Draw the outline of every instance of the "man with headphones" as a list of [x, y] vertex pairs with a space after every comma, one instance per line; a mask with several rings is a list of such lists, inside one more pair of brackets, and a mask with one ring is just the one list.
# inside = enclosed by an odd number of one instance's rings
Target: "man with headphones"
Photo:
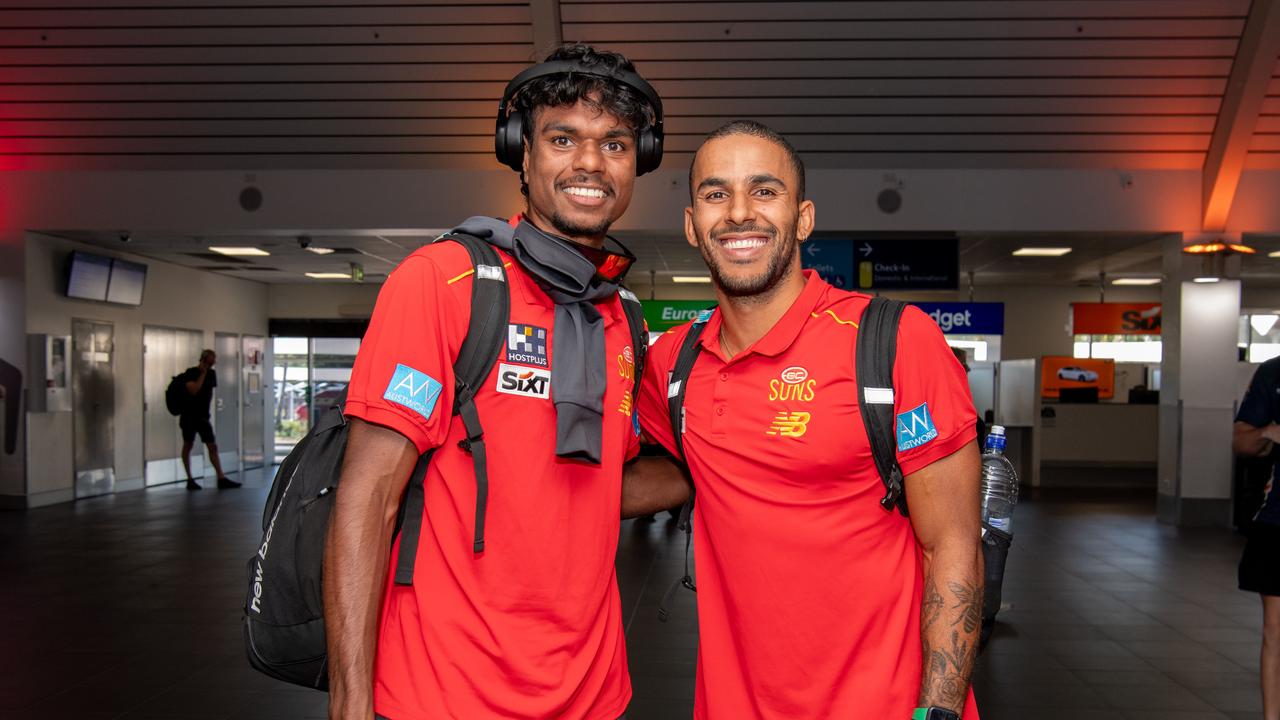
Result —
[[[501, 717], [613, 720], [623, 715], [631, 696], [614, 562], [619, 530], [622, 467], [639, 449], [631, 396], [638, 356], [619, 294], [620, 281], [635, 257], [606, 233], [629, 205], [636, 176], [657, 168], [663, 152], [661, 100], [623, 56], [579, 45], [561, 48], [511, 81], [500, 102], [495, 140], [498, 159], [521, 174], [526, 211], [507, 220], [468, 218], [455, 231], [485, 240], [498, 250], [510, 296], [510, 316], [502, 352], [474, 400], [484, 424], [488, 477], [493, 478], [483, 543], [476, 542], [477, 476], [452, 408], [455, 360], [469, 324], [473, 266], [467, 251], [455, 242], [434, 242], [411, 255], [387, 278], [354, 366], [345, 411], [352, 425], [326, 542], [323, 589], [329, 653], [330, 717], [344, 720]], [[413, 585], [397, 585], [387, 576], [396, 516], [408, 479], [421, 453], [433, 452], [427, 470]]]

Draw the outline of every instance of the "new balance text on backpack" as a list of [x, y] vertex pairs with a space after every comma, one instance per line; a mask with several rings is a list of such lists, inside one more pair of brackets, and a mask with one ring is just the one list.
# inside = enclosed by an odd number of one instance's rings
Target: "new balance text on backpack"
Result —
[[[346, 401], [345, 393], [334, 407], [318, 418], [314, 427], [291, 452], [278, 471], [264, 510], [262, 538], [248, 564], [248, 587], [244, 612], [244, 636], [251, 666], [277, 679], [322, 690], [328, 687], [327, 655], [321, 590], [324, 540], [345, 453], [348, 428], [342, 409]], [[504, 341], [509, 312], [509, 296], [501, 260], [491, 245], [470, 236], [455, 234], [441, 238], [461, 243], [469, 252], [474, 270], [471, 322], [455, 365], [455, 414], [463, 416], [477, 477], [476, 553], [483, 549], [484, 515], [488, 488], [485, 446], [474, 402], [475, 393], [491, 372]], [[402, 545], [394, 568], [396, 583], [411, 584], [422, 512], [422, 484], [430, 458], [430, 451], [419, 458], [405, 492], [398, 529]]]
[[165, 395], [165, 403], [167, 411], [174, 416], [180, 416], [190, 400], [190, 395], [186, 389], [185, 372], [173, 377], [166, 388]]

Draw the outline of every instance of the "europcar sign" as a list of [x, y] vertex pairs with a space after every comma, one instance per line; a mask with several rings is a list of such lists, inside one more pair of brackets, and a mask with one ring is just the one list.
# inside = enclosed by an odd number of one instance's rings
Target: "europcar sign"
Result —
[[663, 332], [695, 318], [701, 310], [714, 307], [718, 303], [713, 299], [703, 300], [642, 300], [642, 306], [646, 322], [651, 332]]
[[1004, 304], [997, 302], [967, 303], [962, 302], [912, 302], [938, 324], [945, 335], [1003, 335], [1004, 325]]

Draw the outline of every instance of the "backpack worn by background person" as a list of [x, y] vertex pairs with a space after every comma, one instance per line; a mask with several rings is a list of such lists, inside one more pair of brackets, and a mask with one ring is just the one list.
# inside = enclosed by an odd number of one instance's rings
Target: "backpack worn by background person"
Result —
[[[897, 461], [893, 413], [894, 403], [893, 377], [898, 325], [906, 303], [873, 296], [859, 321], [855, 352], [859, 407], [876, 466], [886, 491], [879, 504], [889, 513], [895, 509], [906, 518], [908, 513], [902, 473]], [[690, 374], [700, 352], [699, 338], [713, 311], [705, 310], [693, 322], [678, 353], [668, 386], [668, 410], [679, 461], [684, 461], [683, 435], [685, 428], [684, 399]], [[984, 602], [979, 648], [984, 648], [991, 634], [1000, 604], [1004, 568], [1012, 536], [983, 522]], [[676, 588], [682, 586], [697, 591], [688, 563], [694, 499], [692, 495], [680, 511], [679, 527], [686, 532], [685, 573], [669, 588], [660, 605], [658, 618], [665, 620], [669, 615], [669, 601]]]
[[[270, 677], [323, 691], [328, 688], [327, 655], [322, 598], [322, 568], [325, 536], [341, 472], [349, 428], [343, 413], [345, 392], [336, 405], [317, 418], [314, 426], [285, 459], [277, 473], [264, 510], [262, 538], [248, 564], [248, 587], [244, 612], [244, 637], [250, 664]], [[505, 342], [510, 303], [503, 263], [491, 245], [470, 235], [452, 233], [439, 239], [460, 242], [469, 252], [475, 277], [472, 285], [470, 325], [454, 366], [455, 382], [454, 415], [460, 416], [467, 435], [460, 444], [473, 458], [477, 486], [474, 553], [483, 552], [488, 483], [486, 444], [474, 398], [492, 371]], [[432, 453], [430, 449], [418, 459], [408, 482], [397, 519], [397, 532], [401, 539], [393, 570], [395, 584], [412, 585], [424, 500], [423, 483]], [[641, 377], [647, 341], [641, 305], [635, 295], [622, 288], [618, 291], [631, 333], [637, 378]]]
[[165, 403], [167, 411], [174, 416], [180, 416], [191, 399], [187, 390], [185, 378], [185, 372], [173, 376], [165, 391]]

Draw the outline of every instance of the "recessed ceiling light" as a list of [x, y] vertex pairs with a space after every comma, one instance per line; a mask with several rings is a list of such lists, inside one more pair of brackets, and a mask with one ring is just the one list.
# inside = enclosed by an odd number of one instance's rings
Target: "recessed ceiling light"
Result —
[[1129, 278], [1117, 278], [1112, 281], [1114, 285], [1147, 286], [1159, 284], [1162, 280], [1159, 278], [1143, 278], [1131, 277]]
[[212, 246], [208, 248], [212, 252], [230, 256], [268, 256], [270, 253], [259, 248], [247, 246]]
[[1193, 279], [1193, 282], [1198, 283], [1214, 283], [1219, 282], [1220, 278], [1216, 277], [1205, 276], [1203, 277], [1197, 277]]
[[1268, 257], [1275, 258], [1280, 258], [1280, 250], [1279, 250], [1268, 253]]
[[1071, 252], [1073, 248], [1067, 247], [1024, 247], [1013, 251], [1012, 255], [1017, 256], [1056, 257], [1065, 255]]
[[318, 279], [350, 279], [351, 277], [350, 273], [332, 272], [308, 272], [304, 274], [309, 278]]
[[336, 251], [333, 248], [310, 246], [306, 248], [309, 252], [319, 255], [326, 255], [334, 253]]
[[687, 283], [708, 284], [712, 282], [710, 276], [684, 276], [679, 275], [673, 276], [672, 281], [675, 283]]

